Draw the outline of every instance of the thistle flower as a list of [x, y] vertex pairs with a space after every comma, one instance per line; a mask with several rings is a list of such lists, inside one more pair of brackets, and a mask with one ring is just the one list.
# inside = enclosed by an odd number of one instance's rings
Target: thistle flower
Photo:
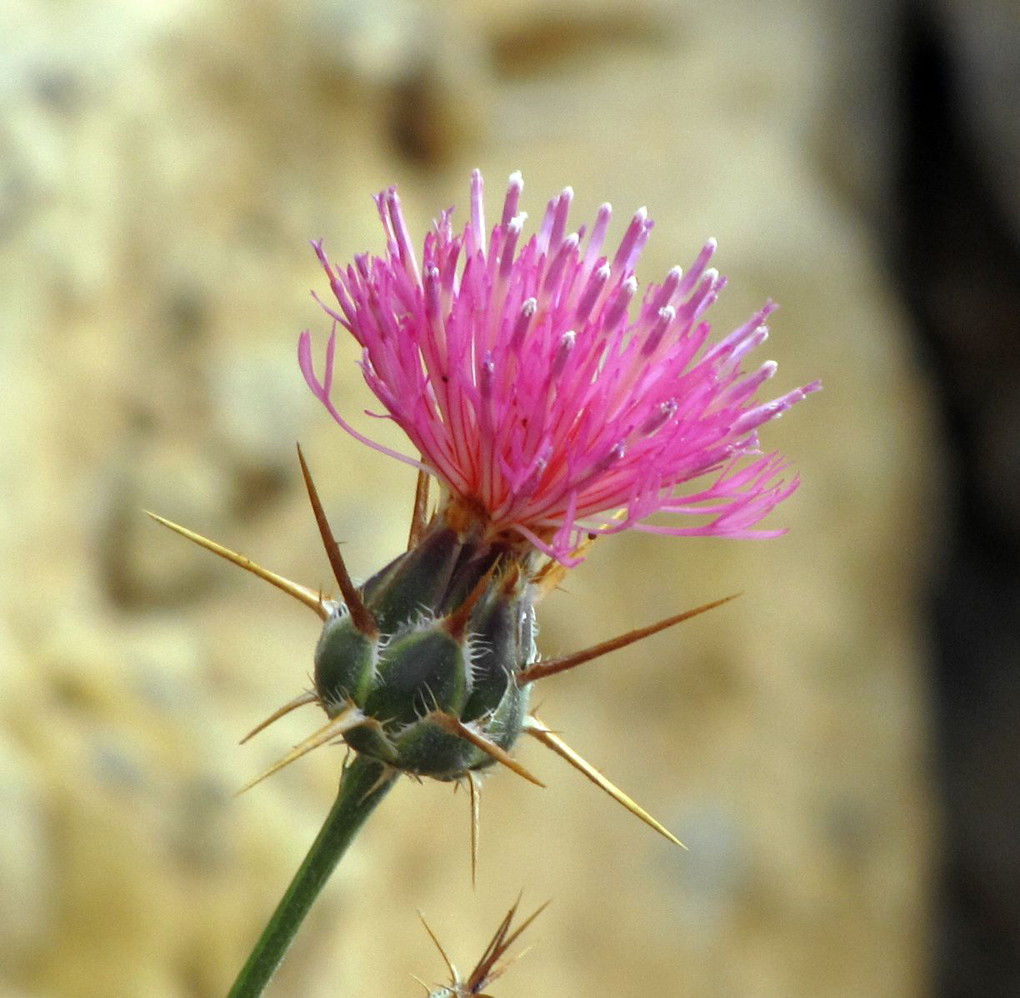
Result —
[[[499, 224], [486, 232], [481, 174], [472, 178], [470, 219], [456, 236], [447, 210], [426, 237], [419, 266], [394, 187], [375, 198], [387, 239], [386, 257], [359, 256], [345, 269], [335, 268], [315, 242], [337, 304], [322, 307], [361, 344], [363, 376], [385, 410], [404, 430], [420, 458], [394, 452], [354, 430], [331, 401], [337, 326], [329, 338], [321, 381], [314, 368], [310, 332], [299, 337], [299, 363], [308, 385], [338, 423], [354, 437], [419, 469], [408, 549], [359, 586], [351, 579], [299, 448], [301, 469], [321, 538], [341, 593], [336, 599], [291, 581], [208, 539], [157, 516], [159, 522], [286, 592], [313, 610], [324, 624], [314, 655], [314, 684], [255, 728], [250, 736], [300, 706], [315, 703], [328, 721], [250, 785], [321, 746], [343, 741], [355, 752], [327, 821], [235, 983], [229, 998], [260, 996], [319, 891], [361, 825], [400, 774], [466, 783], [470, 793], [474, 874], [481, 770], [498, 763], [541, 785], [511, 754], [524, 732], [555, 752], [642, 820], [678, 845], [680, 841], [582, 758], [528, 708], [532, 684], [679, 623], [728, 600], [718, 600], [559, 659], [540, 661], [535, 645], [535, 604], [582, 556], [591, 539], [630, 528], [676, 535], [771, 537], [783, 531], [755, 526], [799, 484], [782, 478], [783, 459], [759, 450], [758, 429], [819, 387], [817, 381], [763, 403], [755, 397], [777, 368], [771, 361], [745, 373], [743, 358], [766, 339], [770, 302], [733, 333], [710, 345], [705, 313], [725, 283], [708, 263], [716, 246], [708, 241], [687, 274], [675, 267], [638, 302], [634, 268], [653, 227], [643, 208], [635, 214], [612, 258], [602, 253], [611, 213], [603, 204], [587, 238], [584, 228], [567, 235], [571, 189], [550, 200], [539, 232], [522, 244], [521, 175], [511, 176]], [[510, 935], [511, 911], [470, 980], [462, 983], [451, 966], [451, 986], [436, 994], [479, 994], [518, 931]], [[429, 477], [438, 479], [443, 495], [429, 516]]]
[[[308, 385], [338, 423], [357, 439], [435, 476], [464, 516], [478, 521], [487, 537], [517, 538], [567, 566], [578, 563], [582, 538], [633, 529], [669, 534], [747, 538], [776, 536], [784, 531], [754, 526], [797, 487], [798, 479], [784, 480], [782, 458], [759, 451], [758, 429], [820, 386], [815, 382], [763, 403], [755, 395], [777, 370], [770, 360], [748, 374], [740, 368], [745, 355], [766, 340], [771, 301], [729, 336], [711, 345], [704, 315], [726, 282], [709, 264], [716, 242], [708, 241], [686, 274], [677, 266], [634, 307], [638, 284], [633, 272], [653, 226], [644, 207], [635, 213], [615, 254], [602, 254], [612, 208], [603, 204], [586, 239], [584, 227], [567, 235], [571, 188], [550, 200], [538, 232], [522, 243], [526, 215], [518, 210], [523, 184], [519, 173], [511, 176], [499, 223], [486, 231], [481, 173], [472, 176], [470, 217], [462, 233], [455, 234], [448, 209], [425, 239], [420, 266], [393, 186], [375, 198], [387, 241], [386, 257], [359, 256], [345, 270], [330, 263], [320, 242], [314, 244], [337, 304], [319, 303], [361, 345], [365, 382], [421, 455], [420, 461], [390, 450], [360, 434], [335, 408], [331, 395], [337, 330], [329, 337], [323, 379], [315, 373], [310, 332], [300, 338], [299, 361]], [[666, 525], [647, 522], [655, 512], [675, 515]]]
[[[567, 235], [570, 188], [549, 201], [539, 232], [522, 244], [525, 215], [519, 212], [521, 175], [511, 176], [499, 223], [486, 232], [481, 173], [472, 177], [470, 219], [456, 236], [447, 210], [426, 237], [419, 266], [394, 187], [375, 197], [387, 239], [386, 257], [359, 256], [344, 270], [331, 265], [320, 243], [314, 243], [337, 305], [319, 302], [334, 320], [321, 381], [314, 368], [310, 332], [299, 337], [299, 362], [306, 381], [337, 422], [356, 438], [419, 469], [419, 478], [408, 550], [358, 587], [351, 580], [299, 449], [302, 474], [341, 596], [333, 600], [282, 578], [192, 532], [164, 523], [283, 589], [316, 611], [325, 624], [315, 652], [314, 687], [280, 709], [251, 734], [304, 703], [318, 703], [329, 720], [259, 779], [318, 747], [340, 740], [389, 771], [469, 783], [477, 832], [478, 771], [497, 762], [539, 784], [510, 754], [521, 733], [532, 735], [665, 836], [674, 837], [584, 760], [527, 708], [532, 684], [727, 602], [715, 601], [563, 658], [542, 662], [535, 647], [535, 604], [583, 554], [592, 538], [630, 528], [676, 535], [770, 537], [783, 532], [754, 526], [797, 487], [778, 455], [759, 452], [758, 429], [819, 387], [817, 381], [763, 403], [755, 395], [777, 370], [771, 361], [745, 373], [743, 357], [766, 339], [770, 302], [741, 327], [713, 345], [703, 316], [725, 283], [709, 264], [716, 243], [708, 241], [687, 274], [675, 267], [636, 304], [634, 267], [653, 227], [644, 208], [636, 212], [612, 258], [602, 252], [612, 211], [603, 204], [586, 239], [584, 228]], [[338, 323], [361, 344], [363, 376], [383, 407], [408, 435], [420, 460], [390, 450], [353, 429], [331, 400]], [[440, 481], [442, 499], [428, 517], [428, 478]], [[647, 522], [656, 512], [673, 516], [666, 524]]]

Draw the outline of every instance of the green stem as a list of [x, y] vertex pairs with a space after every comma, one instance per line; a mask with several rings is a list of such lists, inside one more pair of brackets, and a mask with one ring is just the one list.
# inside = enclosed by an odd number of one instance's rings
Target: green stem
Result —
[[228, 998], [257, 998], [262, 995], [314, 901], [363, 823], [395, 782], [397, 771], [387, 771], [383, 764], [359, 754], [343, 773], [337, 798], [322, 828], [229, 993]]

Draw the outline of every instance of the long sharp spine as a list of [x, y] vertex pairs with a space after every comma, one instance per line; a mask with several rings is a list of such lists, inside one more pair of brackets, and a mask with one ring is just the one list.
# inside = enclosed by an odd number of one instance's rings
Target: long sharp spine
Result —
[[602, 643], [564, 657], [535, 664], [521, 671], [517, 677], [517, 683], [521, 685], [565, 671], [641, 640], [724, 604], [736, 598], [740, 593], [729, 596], [667, 618], [652, 625], [636, 629]]
[[146, 509], [146, 514], [156, 521], [174, 532], [276, 587], [310, 608], [323, 620], [328, 620], [331, 610], [320, 594], [258, 565], [248, 558]]
[[687, 848], [680, 840], [610, 781], [598, 770], [579, 755], [557, 735], [535, 716], [531, 715], [526, 720], [523, 730], [548, 747], [634, 815], [672, 842], [682, 848]]
[[326, 724], [296, 746], [267, 770], [240, 789], [237, 795], [244, 793], [265, 779], [279, 771], [313, 750], [334, 740], [352, 729], [366, 722], [365, 714], [352, 705], [334, 717]]
[[306, 691], [275, 711], [267, 718], [261, 722], [246, 735], [239, 743], [243, 745], [253, 737], [287, 714], [300, 707], [310, 703], [318, 702], [319, 698], [317, 694], [311, 691]]
[[458, 718], [440, 711], [434, 711], [427, 716], [449, 733], [456, 735], [468, 741], [513, 772], [539, 787], [546, 786], [534, 776], [500, 746]]
[[329, 525], [300, 446], [298, 444], [297, 451], [302, 474], [319, 531], [335, 577], [345, 601], [351, 614], [351, 618], [358, 630], [369, 636], [378, 636], [379, 629], [374, 617], [363, 601], [348, 572], [337, 543]]

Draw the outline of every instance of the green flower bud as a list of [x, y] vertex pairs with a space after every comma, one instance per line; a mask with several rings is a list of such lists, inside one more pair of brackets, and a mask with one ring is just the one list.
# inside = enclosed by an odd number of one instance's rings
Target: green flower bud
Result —
[[332, 718], [353, 705], [366, 720], [343, 733], [346, 741], [357, 751], [414, 774], [452, 781], [495, 762], [494, 750], [510, 751], [521, 733], [528, 701], [528, 684], [518, 685], [517, 676], [535, 658], [534, 615], [526, 566], [519, 554], [451, 528], [439, 517], [416, 545], [372, 577], [359, 592], [377, 632], [359, 630], [352, 615], [342, 606], [327, 619], [315, 652], [314, 688]]
[[[282, 590], [315, 612], [325, 622], [314, 656], [314, 686], [274, 712], [247, 735], [245, 741], [300, 706], [317, 702], [330, 719], [243, 789], [247, 789], [320, 746], [343, 740], [358, 753], [398, 770], [442, 780], [458, 780], [497, 761], [531, 782], [543, 785], [509, 754], [524, 731], [568, 762], [627, 809], [675, 843], [680, 841], [582, 758], [536, 716], [527, 712], [531, 684], [638, 641], [733, 599], [728, 596], [567, 656], [538, 663], [534, 600], [555, 586], [563, 568], [550, 562], [536, 569], [537, 549], [506, 533], [493, 530], [484, 506], [473, 500], [449, 495], [427, 528], [422, 521], [427, 495], [420, 478], [409, 549], [359, 588], [352, 582], [299, 448], [299, 459], [320, 534], [344, 602], [339, 603], [267, 569], [209, 539], [152, 513], [159, 523]], [[473, 807], [477, 796], [471, 779]]]

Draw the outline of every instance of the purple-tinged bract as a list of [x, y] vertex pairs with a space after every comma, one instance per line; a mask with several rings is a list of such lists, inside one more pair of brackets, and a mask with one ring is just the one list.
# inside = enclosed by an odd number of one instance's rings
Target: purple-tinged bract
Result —
[[[726, 282], [708, 265], [716, 244], [710, 239], [686, 274], [676, 267], [638, 300], [634, 268], [653, 227], [643, 207], [634, 215], [616, 252], [603, 252], [611, 207], [602, 205], [590, 231], [566, 232], [572, 190], [568, 188], [549, 202], [539, 231], [525, 241], [521, 175], [512, 174], [498, 225], [486, 227], [481, 173], [472, 176], [470, 218], [462, 233], [453, 232], [450, 209], [442, 213], [425, 240], [420, 263], [412, 246], [396, 191], [392, 186], [375, 198], [388, 242], [385, 258], [360, 255], [344, 270], [330, 263], [320, 243], [314, 244], [337, 304], [322, 307], [354, 336], [363, 349], [362, 368], [369, 387], [419, 451], [421, 462], [382, 447], [354, 430], [330, 400], [336, 329], [328, 342], [323, 380], [314, 371], [310, 333], [300, 339], [299, 358], [307, 382], [340, 425], [360, 440], [436, 475], [452, 497], [483, 520], [487, 534], [518, 538], [569, 566], [583, 537], [634, 529], [677, 535], [711, 535], [744, 538], [776, 536], [784, 531], [754, 526], [796, 488], [799, 481], [781, 478], [785, 465], [777, 453], [761, 454], [757, 430], [820, 386], [815, 382], [764, 403], [756, 395], [777, 369], [771, 360], [748, 372], [741, 368], [746, 355], [766, 339], [770, 302], [728, 337], [711, 344], [705, 314]], [[674, 514], [673, 522], [647, 523], [654, 513]]]

